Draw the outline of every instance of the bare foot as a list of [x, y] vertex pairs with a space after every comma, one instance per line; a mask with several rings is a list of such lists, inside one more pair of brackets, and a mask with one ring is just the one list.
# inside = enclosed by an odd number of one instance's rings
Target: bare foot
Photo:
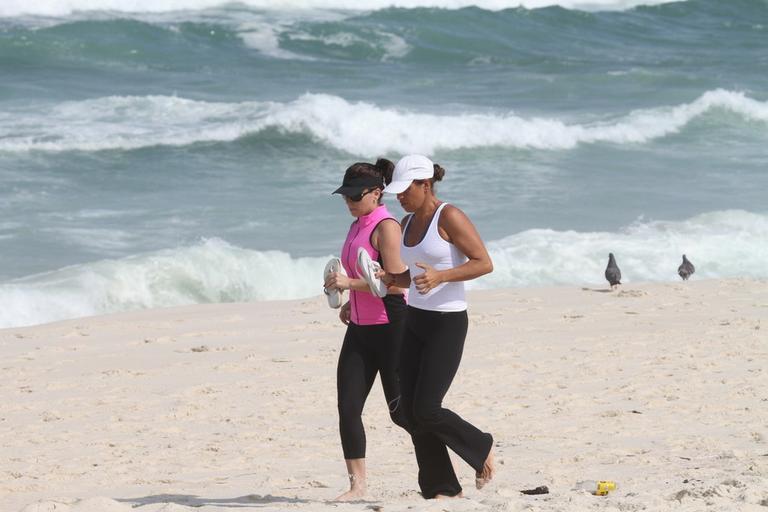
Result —
[[476, 487], [479, 491], [481, 489], [490, 482], [495, 474], [495, 468], [493, 452], [491, 451], [488, 455], [483, 467], [482, 471], [476, 473]]
[[358, 458], [356, 459], [345, 459], [345, 463], [347, 468], [347, 475], [349, 480], [350, 490], [336, 497], [334, 501], [343, 502], [358, 500], [362, 499], [366, 494], [366, 479], [365, 458]]
[[338, 502], [353, 501], [361, 499], [366, 495], [366, 489], [358, 487], [357, 488], [353, 488], [337, 497], [333, 500]]

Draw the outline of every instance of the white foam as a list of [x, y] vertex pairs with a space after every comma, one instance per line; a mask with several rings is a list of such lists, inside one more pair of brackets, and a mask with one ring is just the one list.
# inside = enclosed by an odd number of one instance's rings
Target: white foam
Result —
[[[248, 21], [234, 20], [238, 35], [243, 41], [245, 45], [273, 58], [296, 60], [314, 60], [314, 58], [291, 52], [280, 47], [280, 37], [285, 33], [289, 32], [289, 28], [295, 24], [308, 21], [315, 22], [326, 22], [337, 21], [345, 17], [337, 12], [313, 12], [308, 13], [304, 12], [287, 14], [283, 13], [251, 13], [245, 15], [238, 13], [237, 18], [247, 17]], [[226, 16], [225, 12], [219, 16]]]
[[639, 221], [618, 232], [591, 232], [557, 231], [540, 229], [528, 230], [488, 244], [495, 268], [493, 273], [473, 283], [476, 288], [605, 283], [603, 276], [609, 252], [613, 252], [622, 271], [623, 282], [676, 280], [682, 253], [686, 254], [696, 267], [695, 279], [708, 278], [741, 277], [768, 278], [768, 215], [734, 210], [705, 213], [683, 221]]
[[[671, 0], [367, 0], [363, 3], [358, 0], [241, 0], [237, 2], [256, 9], [273, 10], [314, 10], [337, 9], [358, 11], [363, 10], [375, 10], [391, 7], [413, 8], [420, 7], [430, 7], [452, 9], [474, 6], [490, 10], [499, 10], [518, 7], [537, 8], [557, 5], [571, 9], [600, 10], [620, 10], [627, 9], [640, 5], [654, 5], [667, 3]], [[213, 8], [232, 3], [231, 0], [34, 0], [4, 0], [0, 5], [0, 17], [11, 17], [25, 15], [64, 16], [80, 11], [110, 11], [130, 13], [193, 11]]]
[[292, 258], [289, 254], [278, 251], [252, 251], [232, 246], [219, 239], [210, 239], [193, 246], [114, 260], [106, 260], [67, 268], [14, 281], [0, 286], [0, 327], [11, 327], [121, 311], [201, 303], [288, 299], [318, 295], [322, 287], [322, 269], [329, 257], [313, 258]]
[[394, 34], [379, 32], [379, 33], [385, 40], [383, 45], [385, 51], [384, 60], [398, 59], [406, 56], [411, 50], [411, 46], [406, 41], [406, 40], [399, 36]]
[[279, 43], [280, 27], [275, 25], [250, 24], [240, 26], [238, 34], [247, 47], [258, 50], [264, 54], [275, 58], [286, 59], [311, 60], [307, 57], [296, 54], [280, 48]]
[[286, 38], [297, 41], [309, 41], [328, 46], [333, 46], [350, 47], [354, 45], [358, 45], [383, 50], [382, 60], [385, 61], [395, 59], [404, 58], [411, 50], [411, 46], [401, 37], [390, 33], [374, 30], [365, 38], [353, 33], [345, 32], [336, 33], [331, 35], [315, 35], [304, 32], [287, 33]]
[[0, 151], [18, 152], [32, 150], [55, 151], [121, 149], [131, 149], [157, 145], [185, 145], [207, 141], [229, 141], [270, 128], [284, 132], [308, 134], [321, 142], [356, 155], [414, 152], [432, 154], [437, 150], [488, 147], [530, 148], [552, 150], [570, 149], [588, 143], [641, 144], [679, 132], [698, 117], [719, 111], [733, 113], [748, 121], [768, 122], [768, 102], [757, 101], [740, 92], [719, 89], [706, 92], [690, 103], [635, 111], [604, 121], [570, 124], [555, 118], [525, 118], [513, 114], [490, 114], [464, 113], [448, 115], [415, 112], [394, 108], [383, 108], [367, 102], [349, 102], [337, 96], [321, 94], [306, 94], [289, 103], [253, 102], [232, 103], [196, 101], [172, 96], [110, 97], [46, 106], [35, 105], [33, 110], [0, 112]]
[[[112, 312], [200, 303], [293, 299], [320, 295], [322, 270], [329, 257], [294, 257], [281, 251], [254, 251], [233, 246], [219, 239], [209, 239], [194, 246], [70, 267], [0, 285], [0, 327], [10, 327]], [[487, 244], [494, 262], [494, 272], [470, 284], [470, 288], [489, 288], [552, 285], [604, 285], [603, 275], [609, 251], [615, 254], [625, 282], [679, 280], [676, 271], [684, 252], [697, 267], [693, 279], [732, 277], [768, 278], [768, 215], [735, 210], [711, 212], [681, 221], [639, 221], [617, 232], [583, 232], [537, 229], [525, 231]]]
[[[49, 151], [121, 149], [132, 149], [157, 145], [185, 145], [200, 141], [233, 140], [250, 131], [259, 131], [258, 120], [270, 108], [268, 103], [219, 103], [195, 101], [172, 96], [121, 97], [113, 96], [98, 99], [62, 103], [50, 106], [48, 112], [42, 111], [21, 112], [17, 110], [0, 113], [0, 151], [22, 151], [33, 149]], [[245, 128], [238, 123], [250, 124], [252, 128]]]

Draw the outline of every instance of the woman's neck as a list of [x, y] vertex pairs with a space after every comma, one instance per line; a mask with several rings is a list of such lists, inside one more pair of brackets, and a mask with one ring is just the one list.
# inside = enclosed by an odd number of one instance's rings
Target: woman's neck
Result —
[[435, 195], [431, 195], [424, 199], [423, 203], [414, 213], [415, 217], [422, 220], [426, 220], [431, 218], [441, 203], [441, 202]]
[[365, 217], [369, 216], [375, 212], [376, 212], [377, 209], [383, 205], [381, 204], [376, 204], [371, 210], [358, 216], [357, 219], [365, 218]]

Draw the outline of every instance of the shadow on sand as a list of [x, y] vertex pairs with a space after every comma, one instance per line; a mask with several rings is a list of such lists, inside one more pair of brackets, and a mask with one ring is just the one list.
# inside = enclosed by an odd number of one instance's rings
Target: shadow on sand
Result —
[[594, 288], [582, 287], [581, 290], [584, 291], [588, 291], [600, 293], [610, 293], [614, 291], [615, 290], [607, 289], [600, 289]]

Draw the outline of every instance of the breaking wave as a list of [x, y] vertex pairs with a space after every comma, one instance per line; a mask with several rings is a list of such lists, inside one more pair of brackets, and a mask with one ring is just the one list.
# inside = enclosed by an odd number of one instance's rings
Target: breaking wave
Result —
[[740, 92], [719, 89], [706, 92], [690, 103], [633, 111], [612, 119], [572, 124], [557, 118], [522, 117], [513, 113], [498, 114], [466, 113], [447, 115], [418, 112], [397, 108], [383, 108], [368, 102], [350, 102], [338, 96], [322, 94], [306, 94], [291, 102], [205, 102], [171, 96], [109, 97], [83, 101], [61, 103], [43, 111], [26, 111], [17, 109], [0, 113], [0, 152], [128, 150], [158, 145], [183, 146], [201, 142], [228, 142], [270, 130], [277, 130], [284, 134], [308, 135], [318, 142], [355, 155], [416, 152], [430, 154], [438, 150], [495, 147], [518, 149], [567, 150], [583, 144], [642, 144], [680, 132], [698, 118], [726, 113], [734, 114], [747, 123], [768, 123], [768, 103], [753, 99]]
[[[255, 301], [305, 298], [320, 295], [322, 270], [328, 257], [297, 257], [281, 251], [258, 251], [237, 247], [219, 239], [209, 239], [195, 245], [113, 260], [106, 260], [62, 269], [9, 282], [0, 286], [0, 327], [11, 327], [114, 312], [202, 303]], [[677, 280], [676, 270], [682, 254], [687, 254], [697, 267], [694, 279], [736, 277], [768, 278], [768, 215], [736, 210], [711, 212], [680, 221], [639, 221], [617, 232], [585, 232], [532, 229], [487, 244], [494, 263], [494, 272], [472, 283], [470, 288], [490, 288], [604, 283], [603, 274], [609, 251], [615, 254], [625, 282]]]

